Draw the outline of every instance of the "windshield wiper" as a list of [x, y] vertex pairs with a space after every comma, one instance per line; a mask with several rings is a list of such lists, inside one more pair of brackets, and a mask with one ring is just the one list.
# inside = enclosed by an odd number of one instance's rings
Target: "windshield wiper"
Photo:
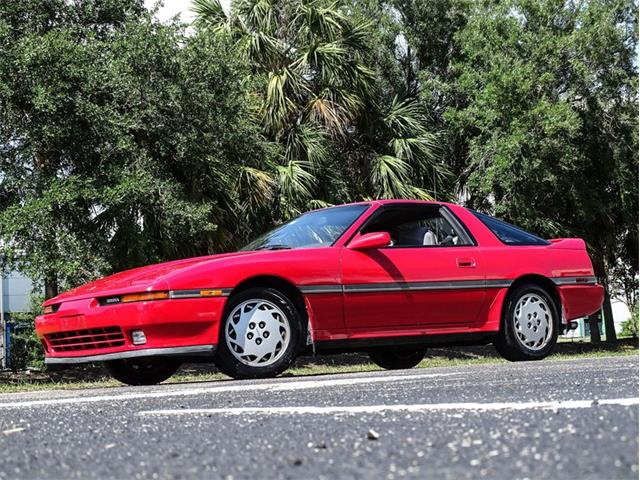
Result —
[[271, 245], [267, 245], [256, 248], [255, 250], [282, 250], [291, 249], [292, 247], [288, 245], [284, 244], [273, 244]]

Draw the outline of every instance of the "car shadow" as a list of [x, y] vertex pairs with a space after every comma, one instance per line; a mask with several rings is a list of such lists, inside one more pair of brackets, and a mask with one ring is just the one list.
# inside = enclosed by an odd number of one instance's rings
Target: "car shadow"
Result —
[[[97, 382], [111, 380], [101, 365], [84, 365], [61, 371], [52, 371], [0, 372], [0, 383], [26, 385], [41, 385], [45, 388], [53, 383], [65, 384], [65, 389], [82, 388], [84, 382]], [[283, 377], [297, 376], [296, 369], [306, 369], [305, 376], [318, 376], [334, 373], [331, 369], [340, 367], [340, 373], [357, 373], [372, 366], [366, 353], [349, 353], [345, 354], [306, 356], [299, 357], [289, 371], [284, 373]], [[556, 345], [553, 353], [562, 355], [601, 354], [614, 353], [638, 348], [638, 338], [625, 338], [613, 343], [604, 342], [594, 343], [579, 341], [571, 342], [564, 339]], [[469, 360], [500, 357], [491, 344], [482, 346], [473, 346], [438, 348], [429, 348], [425, 358], [435, 360]], [[177, 375], [191, 376], [196, 378], [178, 382], [182, 384], [195, 384], [214, 380], [224, 382], [232, 380], [225, 377], [212, 379], [209, 375], [218, 373], [214, 364], [210, 363], [184, 364]], [[93, 385], [92, 388], [119, 388], [112, 385]], [[312, 373], [317, 367], [318, 373]], [[198, 379], [202, 375], [202, 380]]]

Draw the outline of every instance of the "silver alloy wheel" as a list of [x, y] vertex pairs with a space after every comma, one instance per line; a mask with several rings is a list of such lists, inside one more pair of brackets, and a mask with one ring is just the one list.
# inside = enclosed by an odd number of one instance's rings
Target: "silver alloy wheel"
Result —
[[269, 301], [261, 299], [252, 299], [237, 305], [227, 318], [225, 329], [227, 346], [235, 358], [247, 366], [262, 367], [273, 364], [283, 355], [290, 341], [291, 335], [289, 321], [287, 317], [279, 307]]
[[521, 344], [531, 350], [540, 350], [547, 346], [553, 332], [553, 319], [552, 312], [545, 299], [536, 294], [530, 293], [526, 293], [519, 298], [514, 311], [513, 319], [516, 335]]

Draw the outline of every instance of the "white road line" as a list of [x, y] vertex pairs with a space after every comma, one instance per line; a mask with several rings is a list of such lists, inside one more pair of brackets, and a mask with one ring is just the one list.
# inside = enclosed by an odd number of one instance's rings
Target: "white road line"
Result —
[[593, 400], [573, 400], [553, 402], [511, 402], [489, 403], [450, 403], [428, 404], [394, 405], [335, 406], [320, 407], [312, 406], [268, 407], [264, 408], [258, 407], [201, 409], [175, 409], [140, 411], [137, 415], [196, 415], [200, 414], [213, 415], [219, 414], [226, 415], [318, 414], [341, 414], [376, 413], [400, 411], [405, 412], [458, 411], [485, 411], [508, 410], [547, 409], [566, 409], [587, 408], [598, 405], [618, 405], [627, 406], [638, 405], [639, 398], [612, 399], [598, 400], [596, 404]]
[[128, 393], [96, 396], [81, 396], [52, 399], [17, 401], [0, 403], [0, 409], [59, 405], [117, 401], [122, 401], [171, 397], [182, 397], [209, 394], [236, 392], [255, 392], [259, 391], [276, 392], [332, 387], [414, 380], [427, 380], [433, 378], [463, 375], [460, 371], [454, 373], [398, 375], [373, 376], [324, 380], [310, 380], [278, 382], [257, 384], [244, 384], [224, 385], [202, 388], [196, 388], [169, 390], [154, 392]]

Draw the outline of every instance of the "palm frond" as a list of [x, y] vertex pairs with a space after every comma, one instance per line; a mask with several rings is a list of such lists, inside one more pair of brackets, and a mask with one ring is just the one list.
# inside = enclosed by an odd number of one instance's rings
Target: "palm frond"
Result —
[[347, 110], [338, 103], [328, 98], [314, 97], [309, 102], [307, 106], [307, 115], [310, 120], [316, 124], [325, 126], [333, 135], [340, 135], [344, 134], [346, 128], [349, 123], [351, 116]]
[[358, 62], [351, 66], [349, 71], [350, 77], [355, 89], [362, 95], [367, 96], [372, 96], [376, 80], [376, 72], [362, 63]]
[[436, 134], [426, 133], [417, 137], [398, 137], [392, 138], [389, 144], [393, 151], [395, 156], [406, 160], [415, 161], [419, 164], [431, 164], [437, 161], [439, 152], [439, 147]]
[[411, 167], [405, 160], [389, 155], [380, 155], [375, 157], [371, 163], [371, 169], [370, 178], [377, 198], [410, 198], [411, 190], [407, 187], [410, 185]]
[[303, 36], [310, 40], [320, 37], [330, 40], [338, 38], [341, 34], [344, 25], [347, 21], [346, 16], [340, 11], [338, 2], [334, 2], [324, 7], [321, 2], [302, 3], [298, 16], [295, 20], [303, 25], [302, 32]]
[[333, 206], [334, 206], [334, 204], [318, 199], [313, 199], [308, 202], [308, 209], [318, 209], [327, 208]]
[[344, 44], [355, 51], [360, 53], [368, 51], [370, 46], [372, 23], [367, 21], [360, 21], [356, 23], [349, 21], [343, 24], [342, 29], [342, 40]]
[[348, 89], [341, 87], [328, 87], [323, 89], [320, 93], [309, 100], [306, 110], [306, 117], [313, 122], [326, 128], [335, 137], [346, 135], [348, 127], [355, 119], [362, 109], [365, 101], [359, 96]]
[[305, 49], [301, 51], [301, 54], [294, 64], [296, 68], [306, 71], [314, 71], [323, 68], [338, 68], [346, 59], [347, 50], [337, 41], [326, 43], [311, 43]]
[[351, 118], [353, 118], [361, 111], [364, 106], [364, 99], [360, 96], [351, 90], [343, 87], [338, 86], [333, 88], [325, 88], [322, 93], [326, 97], [339, 104], [346, 110]]
[[383, 121], [388, 128], [393, 131], [396, 136], [411, 136], [425, 132], [426, 118], [418, 99], [412, 97], [401, 99], [396, 95], [388, 112]]
[[422, 200], [434, 200], [434, 198], [427, 190], [413, 185], [409, 185], [408, 187], [409, 194], [407, 198]]
[[219, 0], [193, 0], [192, 9], [196, 16], [196, 25], [201, 26], [211, 26], [218, 27], [228, 22], [228, 18]]
[[303, 162], [313, 170], [317, 169], [328, 161], [329, 155], [328, 139], [323, 129], [304, 123], [296, 128], [290, 130], [286, 139], [285, 158], [288, 162]]
[[284, 129], [288, 115], [295, 107], [293, 101], [287, 96], [287, 81], [289, 77], [287, 72], [280, 73], [270, 72], [269, 75], [266, 94], [262, 110], [263, 121], [268, 130], [276, 133]]
[[258, 208], [266, 207], [273, 197], [273, 189], [275, 182], [270, 173], [266, 171], [247, 166], [241, 167], [237, 185], [240, 198], [246, 198], [250, 210], [254, 211]]
[[284, 47], [280, 41], [275, 37], [263, 32], [260, 31], [247, 33], [250, 39], [249, 50], [249, 57], [258, 63], [269, 67], [274, 64], [278, 64], [278, 59], [281, 57]]
[[273, 2], [269, 0], [240, 0], [234, 3], [234, 11], [239, 17], [243, 18], [244, 22], [248, 29], [255, 32], [261, 31], [266, 32], [271, 31], [273, 24]]
[[276, 167], [278, 175], [278, 189], [280, 194], [287, 203], [294, 205], [311, 197], [312, 187], [315, 181], [314, 175], [309, 172], [310, 168], [307, 162], [297, 161], [291, 161], [286, 165], [279, 165]]

